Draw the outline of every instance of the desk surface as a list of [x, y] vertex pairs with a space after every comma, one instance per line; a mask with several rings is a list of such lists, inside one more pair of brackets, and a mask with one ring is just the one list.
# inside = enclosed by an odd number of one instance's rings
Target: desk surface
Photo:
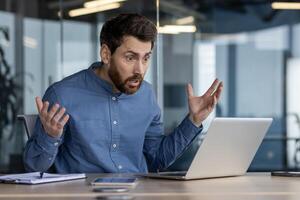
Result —
[[[132, 195], [134, 200], [143, 199], [158, 199], [175, 200], [179, 199], [190, 200], [196, 199], [229, 200], [241, 199], [245, 200], [252, 199], [270, 199], [275, 200], [279, 199], [300, 200], [300, 178], [284, 177], [271, 177], [269, 173], [250, 173], [244, 176], [224, 178], [208, 179], [188, 181], [182, 181], [164, 180], [144, 178], [139, 178], [137, 187], [128, 193], [96, 193], [92, 191], [92, 187], [89, 183], [96, 177], [107, 176], [107, 174], [89, 174], [87, 179], [78, 180], [66, 182], [61, 182], [38, 185], [27, 185], [5, 184], [0, 184], [0, 199], [55, 199], [96, 199], [100, 196], [125, 195]], [[127, 176], [123, 174], [121, 175], [113, 175], [116, 176]], [[114, 198], [118, 200], [123, 198]]]

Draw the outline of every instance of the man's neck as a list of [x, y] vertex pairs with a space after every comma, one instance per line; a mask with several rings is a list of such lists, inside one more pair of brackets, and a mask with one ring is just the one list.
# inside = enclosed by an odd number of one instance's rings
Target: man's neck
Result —
[[101, 79], [106, 81], [112, 85], [113, 87], [113, 92], [119, 92], [116, 88], [114, 84], [110, 78], [108, 74], [108, 67], [104, 64], [100, 67], [96, 68], [96, 70], [94, 71], [97, 76], [101, 78]]

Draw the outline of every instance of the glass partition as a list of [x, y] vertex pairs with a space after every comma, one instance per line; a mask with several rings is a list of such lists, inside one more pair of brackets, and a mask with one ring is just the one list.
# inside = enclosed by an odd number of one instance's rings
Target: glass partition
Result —
[[17, 114], [29, 114], [37, 112], [35, 106], [34, 97], [42, 95], [48, 85], [48, 69], [52, 67], [47, 65], [50, 61], [52, 65], [57, 65], [61, 63], [59, 56], [61, 53], [60, 45], [61, 41], [60, 33], [61, 29], [60, 22], [60, 18], [57, 14], [60, 8], [54, 10], [50, 7], [55, 1], [39, 1], [31, 0], [27, 1], [18, 0], [14, 1], [0, 1], [0, 27], [1, 33], [0, 37], [1, 59], [0, 67], [1, 75], [1, 114], [0, 118], [1, 123], [0, 146], [0, 172], [10, 172], [23, 171], [22, 159], [22, 155], [24, 144], [27, 139], [22, 126], [17, 120]]
[[[299, 19], [297, 11], [273, 10], [270, 2], [240, 2], [192, 1], [188, 3], [184, 1], [168, 1], [160, 0], [159, 10], [162, 39], [162, 50], [161, 54], [163, 71], [163, 104], [165, 131], [169, 132], [180, 123], [183, 118], [188, 112], [187, 96], [185, 90], [186, 83], [193, 83], [194, 92], [198, 95], [202, 95], [216, 77], [224, 82], [224, 89], [219, 103], [214, 111], [204, 123], [204, 131], [207, 129], [213, 117], [272, 117], [274, 121], [256, 155], [249, 169], [251, 171], [261, 171], [291, 169], [299, 168], [299, 122], [296, 89], [298, 46], [299, 40], [297, 35]], [[181, 158], [170, 168], [178, 170], [186, 170], [196, 150], [201, 142], [200, 137]], [[163, 28], [169, 25], [176, 27], [181, 31], [167, 31]]]

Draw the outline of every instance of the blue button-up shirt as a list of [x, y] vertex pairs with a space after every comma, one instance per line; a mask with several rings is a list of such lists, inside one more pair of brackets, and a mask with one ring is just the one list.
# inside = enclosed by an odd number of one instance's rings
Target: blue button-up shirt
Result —
[[50, 136], [45, 132], [39, 119], [37, 120], [33, 135], [28, 141], [25, 148], [24, 157], [25, 168], [29, 171], [46, 171], [54, 164], [56, 171], [60, 173], [77, 173], [81, 172], [90, 173], [108, 173], [136, 172], [145, 173], [149, 170], [154, 171], [167, 168], [181, 154], [196, 136], [201, 132], [202, 128], [196, 127], [186, 116], [181, 123], [172, 133], [167, 136], [163, 135], [163, 128], [161, 120], [160, 110], [150, 84], [144, 81], [138, 91], [131, 95], [113, 92], [112, 85], [98, 77], [94, 72], [95, 67], [101, 67], [101, 63], [94, 63], [91, 67], [70, 76], [54, 84], [48, 88], [43, 98], [43, 101], [49, 101], [50, 106], [56, 103], [65, 107], [70, 118], [64, 128], [63, 135], [59, 138], [55, 138]]

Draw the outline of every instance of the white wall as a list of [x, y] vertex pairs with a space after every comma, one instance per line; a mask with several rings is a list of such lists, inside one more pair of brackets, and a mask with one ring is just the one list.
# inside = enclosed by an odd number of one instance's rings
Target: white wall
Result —
[[24, 78], [24, 113], [27, 114], [37, 113], [35, 105], [35, 99], [34, 101], [35, 96], [41, 96], [42, 92], [42, 82], [43, 78], [42, 74], [43, 64], [43, 33], [42, 29], [43, 24], [41, 20], [27, 18], [24, 21], [24, 39], [23, 37], [24, 44], [24, 69], [25, 73]]
[[63, 24], [63, 67], [61, 72], [62, 78], [70, 75], [81, 70], [89, 67], [92, 63], [96, 61], [98, 53], [100, 52], [96, 52], [97, 47], [96, 46], [97, 44], [98, 34], [96, 29], [93, 29], [93, 25], [89, 23], [70, 21], [64, 21]]
[[43, 78], [41, 95], [43, 95], [45, 91], [49, 86], [51, 84], [54, 82], [58, 81], [62, 78], [61, 67], [62, 67], [61, 62], [61, 30], [60, 23], [57, 21], [45, 20], [43, 22], [44, 29], [43, 53], [44, 51], [43, 62], [43, 67], [42, 76]]

